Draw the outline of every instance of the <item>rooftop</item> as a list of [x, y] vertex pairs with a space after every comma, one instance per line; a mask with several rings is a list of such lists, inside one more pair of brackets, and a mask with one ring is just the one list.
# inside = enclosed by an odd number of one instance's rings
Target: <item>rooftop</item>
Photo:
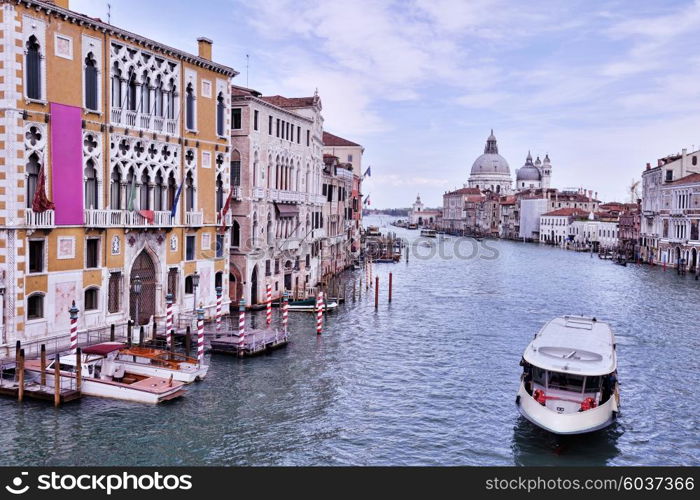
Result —
[[323, 146], [339, 147], [346, 146], [357, 147], [361, 147], [361, 145], [335, 135], [325, 131], [323, 133]]
[[700, 173], [694, 173], [678, 179], [668, 184], [673, 186], [689, 184], [700, 183]]
[[445, 193], [445, 195], [480, 195], [481, 193], [480, 189], [478, 188], [474, 188], [466, 187], [454, 191]]
[[282, 108], [293, 108], [312, 107], [317, 101], [317, 96], [289, 98], [279, 95], [275, 95], [273, 96], [262, 96], [261, 99], [269, 103]]
[[563, 208], [548, 212], [543, 214], [543, 216], [567, 216], [580, 217], [578, 216], [586, 217], [590, 214], [588, 211], [578, 208], [565, 207], [567, 208]]

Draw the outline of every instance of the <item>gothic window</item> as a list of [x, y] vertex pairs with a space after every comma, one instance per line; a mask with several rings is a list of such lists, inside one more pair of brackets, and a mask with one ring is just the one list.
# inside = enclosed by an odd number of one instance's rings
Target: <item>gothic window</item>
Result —
[[122, 102], [121, 79], [121, 71], [118, 67], [117, 63], [114, 64], [113, 72], [111, 88], [112, 102], [112, 108], [122, 108]]
[[172, 210], [174, 202], [177, 189], [175, 178], [173, 173], [171, 173], [168, 179], [167, 195], [168, 197], [168, 209]]
[[224, 136], [225, 126], [224, 128], [225, 112], [225, 105], [223, 93], [220, 92], [217, 98], [217, 134], [220, 136]]
[[236, 221], [234, 219], [232, 227], [232, 233], [231, 246], [234, 247], [239, 247], [240, 245], [240, 224]]
[[29, 156], [26, 168], [27, 179], [26, 186], [26, 206], [30, 209], [32, 206], [33, 200], [36, 192], [40, 169], [41, 167], [37, 153], [33, 153]]
[[189, 130], [195, 130], [195, 100], [193, 87], [191, 83], [187, 85], [186, 92], [186, 128]]
[[26, 79], [26, 94], [29, 99], [33, 99], [40, 100], [42, 96], [41, 85], [41, 57], [40, 46], [36, 37], [32, 35], [26, 43], [26, 63], [25, 65], [27, 74]]
[[163, 177], [160, 171], [156, 175], [154, 181], [154, 197], [153, 210], [159, 211], [163, 210], [163, 195], [165, 190], [164, 181]]
[[150, 78], [148, 78], [147, 74], [144, 74], [141, 87], [141, 99], [140, 108], [141, 112], [147, 114], [151, 114], [150, 89]]
[[133, 168], [130, 168], [127, 177], [127, 194], [126, 198], [128, 203], [127, 210], [132, 210], [134, 209], [132, 200], [136, 199], [135, 198], [135, 192], [136, 188], [135, 181], [136, 175]]
[[167, 119], [175, 119], [175, 113], [176, 91], [176, 87], [175, 83], [173, 79], [170, 79], [170, 89], [168, 93], [168, 114]]
[[161, 80], [160, 76], [157, 76], [154, 92], [154, 107], [155, 115], [159, 117], [163, 117], [164, 103], [163, 84]]
[[217, 212], [221, 212], [223, 208], [224, 202], [224, 195], [222, 175], [218, 174], [216, 181], [216, 208]]
[[85, 108], [92, 110], [98, 110], [98, 72], [96, 62], [92, 53], [89, 53], [85, 59], [84, 79], [85, 89]]
[[187, 173], [185, 184], [185, 191], [186, 211], [190, 212], [194, 210], [194, 181], [192, 172], [191, 171]]
[[89, 209], [95, 209], [99, 208], [99, 195], [97, 173], [93, 160], [89, 159], [86, 163], [86, 166], [84, 170], [85, 183], [84, 188], [84, 193], [85, 207]]
[[271, 217], [268, 213], [267, 230], [267, 244], [271, 247], [274, 243], [273, 223], [272, 222]]
[[110, 205], [111, 209], [115, 210], [119, 210], [121, 207], [121, 174], [118, 167], [114, 167], [111, 175], [110, 198]]
[[143, 210], [147, 210], [151, 208], [149, 201], [149, 177], [146, 171], [141, 175], [140, 198], [139, 208]]
[[136, 75], [132, 70], [129, 75], [127, 90], [127, 109], [131, 111], [137, 111], [137, 90]]

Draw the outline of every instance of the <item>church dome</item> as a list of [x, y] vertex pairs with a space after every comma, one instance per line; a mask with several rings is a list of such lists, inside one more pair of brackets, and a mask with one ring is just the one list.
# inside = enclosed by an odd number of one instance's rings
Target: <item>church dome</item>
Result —
[[516, 177], [516, 181], [541, 181], [541, 173], [539, 169], [533, 164], [531, 155], [528, 151], [528, 155], [525, 162], [524, 166], [517, 170]]
[[491, 134], [487, 140], [484, 153], [475, 160], [471, 169], [471, 175], [487, 175], [500, 174], [510, 176], [510, 169], [507, 161], [502, 156], [498, 154], [498, 150], [497, 141], [492, 130]]

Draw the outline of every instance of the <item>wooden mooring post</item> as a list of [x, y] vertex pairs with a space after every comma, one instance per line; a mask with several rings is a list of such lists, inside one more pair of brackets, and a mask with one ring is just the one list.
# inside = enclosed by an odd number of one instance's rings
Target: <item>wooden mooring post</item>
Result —
[[24, 349], [20, 349], [19, 354], [16, 365], [16, 369], [18, 372], [18, 401], [22, 402], [24, 398], [25, 382], [25, 375], [24, 362], [25, 354]]
[[132, 343], [132, 321], [129, 319], [127, 323], [127, 347], [131, 347]]
[[393, 275], [390, 271], [389, 275], [388, 290], [388, 302], [391, 303], [392, 301], [392, 295], [393, 279]]
[[[15, 368], [17, 367], [17, 361], [18, 363], [21, 347], [21, 341], [17, 340], [16, 342], [15, 357]], [[18, 371], [15, 369], [14, 380], [17, 381], [18, 379]]]
[[379, 301], [379, 276], [375, 277], [375, 309], [379, 308], [378, 307]]
[[185, 355], [189, 357], [190, 356], [191, 344], [191, 328], [189, 325], [186, 327], [185, 340], [184, 338], [185, 350]]
[[155, 343], [155, 342], [157, 338], [157, 322], [155, 316], [153, 319], [152, 332], [152, 334], [151, 341]]
[[42, 344], [40, 350], [40, 367], [41, 371], [40, 378], [40, 385], [45, 387], [46, 383], [46, 348], [45, 344]]
[[60, 405], [61, 387], [60, 361], [59, 353], [56, 353], [54, 364], [54, 406], [57, 407]]
[[115, 340], [115, 324], [112, 323], [110, 326], [110, 342], [114, 342]]

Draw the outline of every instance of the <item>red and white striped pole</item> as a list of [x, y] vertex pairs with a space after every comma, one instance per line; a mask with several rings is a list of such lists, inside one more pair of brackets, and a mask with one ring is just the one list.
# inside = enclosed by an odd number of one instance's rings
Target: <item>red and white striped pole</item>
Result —
[[167, 294], [166, 297], [166, 346], [171, 349], [173, 340], [172, 338], [173, 322], [173, 313], [172, 309], [173, 303], [173, 294]]
[[288, 332], [288, 305], [289, 297], [288, 292], [285, 291], [283, 296], [282, 315], [282, 320], [283, 332], [286, 333]]
[[243, 348], [245, 339], [245, 300], [241, 299], [239, 303], [239, 351]]
[[199, 364], [203, 364], [204, 358], [204, 312], [201, 302], [200, 306], [197, 310], [197, 356]]
[[271, 285], [268, 283], [266, 286], [266, 326], [270, 327], [272, 320], [272, 292]]
[[222, 310], [222, 287], [218, 286], [216, 289], [216, 295], [217, 299], [216, 306], [216, 329], [218, 332], [221, 328]]
[[316, 305], [317, 313], [316, 332], [318, 336], [322, 333], [323, 325], [323, 311], [324, 307], [323, 296], [323, 292], [319, 290]]
[[78, 329], [77, 325], [78, 315], [79, 310], [76, 306], [75, 301], [73, 301], [72, 306], [69, 311], [70, 317], [70, 343], [71, 353], [74, 354], [77, 352], [78, 338]]

